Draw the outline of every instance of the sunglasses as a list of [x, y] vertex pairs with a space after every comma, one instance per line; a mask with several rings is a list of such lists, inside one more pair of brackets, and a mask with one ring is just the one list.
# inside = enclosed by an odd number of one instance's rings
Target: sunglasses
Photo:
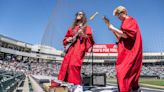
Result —
[[83, 13], [77, 13], [76, 16], [83, 15]]
[[123, 14], [121, 13], [119, 13], [118, 16], [119, 17]]

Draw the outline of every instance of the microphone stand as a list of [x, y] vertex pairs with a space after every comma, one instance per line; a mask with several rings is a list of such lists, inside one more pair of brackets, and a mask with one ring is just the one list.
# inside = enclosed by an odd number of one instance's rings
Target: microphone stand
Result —
[[92, 63], [91, 61], [92, 67], [92, 72], [91, 76], [92, 80], [92, 87], [93, 85], [93, 44], [91, 49], [92, 57]]

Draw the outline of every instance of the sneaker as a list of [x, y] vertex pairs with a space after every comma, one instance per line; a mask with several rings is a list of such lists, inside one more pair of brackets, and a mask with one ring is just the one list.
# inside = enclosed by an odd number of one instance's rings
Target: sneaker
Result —
[[74, 91], [72, 92], [83, 92], [83, 87], [80, 85], [76, 85], [76, 87]]
[[69, 92], [74, 92], [74, 91], [76, 88], [76, 86], [74, 85], [70, 85], [68, 86]]
[[140, 88], [136, 89], [138, 90], [132, 90], [129, 92], [142, 92]]

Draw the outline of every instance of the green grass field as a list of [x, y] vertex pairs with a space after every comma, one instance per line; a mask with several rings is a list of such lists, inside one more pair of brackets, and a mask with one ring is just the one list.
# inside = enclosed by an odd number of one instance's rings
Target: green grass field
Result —
[[[145, 84], [159, 86], [163, 86], [164, 88], [164, 79], [156, 79], [144, 78], [140, 78], [139, 84], [140, 83], [141, 84]], [[107, 83], [112, 83], [116, 84], [117, 83], [116, 79], [107, 79]]]
[[145, 84], [155, 85], [158, 86], [163, 86], [164, 88], [164, 79], [145, 79], [141, 78], [139, 82]]

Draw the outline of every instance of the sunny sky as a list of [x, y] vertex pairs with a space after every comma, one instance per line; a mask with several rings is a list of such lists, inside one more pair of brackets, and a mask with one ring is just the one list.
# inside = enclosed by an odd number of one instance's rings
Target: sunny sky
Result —
[[116, 17], [112, 15], [113, 11], [117, 6], [122, 5], [126, 7], [129, 15], [134, 17], [137, 20], [141, 30], [143, 41], [144, 52], [155, 52], [164, 51], [164, 13], [164, 0], [0, 0], [0, 34], [22, 41], [34, 44], [45, 43], [43, 44], [48, 44], [58, 49], [63, 49], [62, 42], [64, 36], [67, 30], [71, 25], [77, 11], [83, 10], [86, 14], [88, 18], [95, 12], [99, 12], [99, 15], [95, 17], [94, 21], [87, 22], [92, 28], [95, 42], [99, 44], [114, 43], [116, 40], [113, 34], [109, 31], [101, 18], [103, 15], [107, 16], [110, 20], [112, 24], [119, 28], [121, 23], [121, 21]]

